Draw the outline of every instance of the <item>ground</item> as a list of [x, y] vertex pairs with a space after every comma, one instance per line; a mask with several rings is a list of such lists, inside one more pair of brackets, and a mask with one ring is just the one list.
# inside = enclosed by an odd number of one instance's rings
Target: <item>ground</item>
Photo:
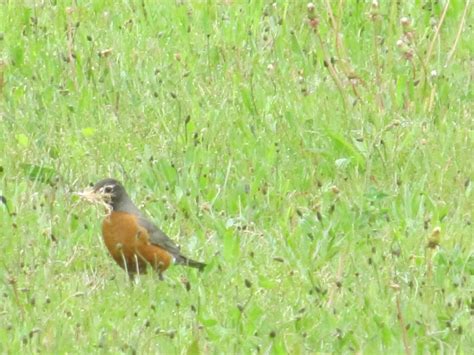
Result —
[[[86, 353], [278, 353], [346, 352], [381, 353], [473, 353], [472, 294], [474, 269], [472, 235], [472, 104], [473, 22], [471, 1], [316, 1], [314, 5], [296, 1], [105, 1], [50, 1], [4, 1], [0, 6], [0, 190], [0, 206], [0, 353]], [[121, 180], [134, 201], [191, 257], [209, 264], [204, 272], [177, 266], [170, 268], [162, 282], [155, 274], [142, 275], [134, 285], [108, 255], [99, 232], [104, 210], [81, 202], [74, 193], [107, 176]]]

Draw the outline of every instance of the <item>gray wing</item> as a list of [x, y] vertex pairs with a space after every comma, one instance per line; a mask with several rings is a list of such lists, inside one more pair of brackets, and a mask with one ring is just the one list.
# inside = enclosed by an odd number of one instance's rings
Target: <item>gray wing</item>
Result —
[[177, 258], [180, 254], [180, 248], [160, 229], [154, 224], [144, 217], [139, 215], [138, 220], [139, 225], [147, 230], [151, 243], [160, 247], [166, 250], [172, 254]]

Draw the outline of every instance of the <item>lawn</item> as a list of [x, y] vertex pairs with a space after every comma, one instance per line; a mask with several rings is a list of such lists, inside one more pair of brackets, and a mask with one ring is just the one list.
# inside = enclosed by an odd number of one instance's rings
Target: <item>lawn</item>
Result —
[[[361, 353], [470, 353], [474, 352], [473, 317], [473, 129], [473, 18], [471, 1], [317, 1], [313, 4], [297, 1], [150, 1], [25, 1], [0, 1], [0, 153], [0, 353], [159, 353], [163, 354], [356, 352]], [[175, 265], [166, 272], [164, 282], [150, 272], [133, 284], [109, 256], [100, 236], [104, 210], [80, 201], [74, 193], [107, 176], [121, 180], [135, 203], [182, 247], [184, 255], [209, 263], [203, 272]]]

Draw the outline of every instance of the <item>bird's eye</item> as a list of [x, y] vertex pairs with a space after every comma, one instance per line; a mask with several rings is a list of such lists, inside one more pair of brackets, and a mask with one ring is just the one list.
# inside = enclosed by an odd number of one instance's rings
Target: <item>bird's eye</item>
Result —
[[113, 191], [113, 187], [111, 186], [105, 186], [104, 188], [104, 192], [107, 193], [112, 193]]

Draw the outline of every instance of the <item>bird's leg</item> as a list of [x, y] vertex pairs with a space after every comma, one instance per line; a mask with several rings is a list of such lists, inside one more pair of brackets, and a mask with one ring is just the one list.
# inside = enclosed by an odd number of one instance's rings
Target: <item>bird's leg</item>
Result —
[[129, 280], [133, 286], [137, 283], [138, 277], [137, 279], [136, 274], [132, 273], [128, 273], [129, 279]]
[[116, 247], [120, 254], [122, 258], [123, 266], [126, 272], [129, 273], [127, 262], [125, 256], [123, 252], [123, 245], [121, 243], [117, 243], [116, 246]]

